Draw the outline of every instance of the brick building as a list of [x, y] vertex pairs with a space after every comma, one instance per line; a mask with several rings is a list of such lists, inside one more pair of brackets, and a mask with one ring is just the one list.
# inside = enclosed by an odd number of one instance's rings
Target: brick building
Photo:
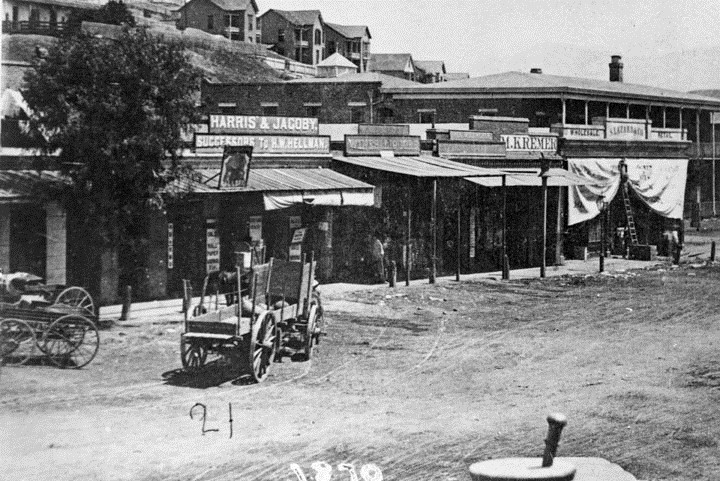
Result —
[[178, 10], [179, 18], [177, 24], [179, 28], [195, 28], [213, 34], [222, 35], [231, 40], [253, 43], [258, 42], [260, 33], [257, 21], [258, 7], [255, 0], [190, 0]]
[[369, 29], [367, 26], [342, 25], [330, 23], [325, 23], [325, 36], [326, 56], [328, 57], [334, 53], [338, 53], [351, 61], [358, 67], [358, 71], [362, 73], [368, 71], [368, 63], [370, 56], [370, 43], [371, 37]]
[[320, 10], [290, 11], [271, 9], [259, 16], [261, 24], [261, 43], [268, 45], [274, 51], [281, 55], [309, 65], [316, 65], [325, 58], [325, 43], [324, 24]]

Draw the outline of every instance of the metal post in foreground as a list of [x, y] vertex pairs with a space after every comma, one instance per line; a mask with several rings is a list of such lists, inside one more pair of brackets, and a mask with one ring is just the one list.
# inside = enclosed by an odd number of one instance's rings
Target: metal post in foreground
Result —
[[130, 285], [126, 286], [125, 295], [123, 301], [121, 315], [119, 321], [125, 321], [129, 319], [130, 315], [132, 299], [132, 289]]

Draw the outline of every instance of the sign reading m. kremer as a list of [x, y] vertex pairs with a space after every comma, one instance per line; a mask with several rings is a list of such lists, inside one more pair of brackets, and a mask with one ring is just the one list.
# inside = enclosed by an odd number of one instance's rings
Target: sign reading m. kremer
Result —
[[558, 148], [557, 136], [520, 135], [502, 135], [501, 138], [506, 144], [506, 151], [539, 151], [556, 152]]

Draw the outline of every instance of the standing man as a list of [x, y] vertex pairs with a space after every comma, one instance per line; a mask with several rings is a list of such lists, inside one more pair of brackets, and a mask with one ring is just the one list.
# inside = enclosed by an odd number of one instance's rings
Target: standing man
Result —
[[374, 280], [384, 284], [385, 280], [384, 254], [385, 254], [383, 243], [380, 239], [380, 235], [376, 233], [372, 240], [372, 271]]

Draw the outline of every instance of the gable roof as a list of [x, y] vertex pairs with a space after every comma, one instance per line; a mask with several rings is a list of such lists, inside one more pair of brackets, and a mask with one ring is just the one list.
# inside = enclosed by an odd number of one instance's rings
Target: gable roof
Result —
[[429, 74], [445, 74], [446, 72], [444, 61], [426, 61], [416, 60], [414, 62], [416, 67], [424, 71]]
[[357, 69], [357, 66], [348, 59], [342, 55], [336, 52], [331, 55], [316, 65], [316, 67], [339, 67], [352, 68]]
[[373, 53], [370, 57], [368, 68], [368, 70], [375, 71], [404, 71], [409, 62], [412, 67], [414, 64], [411, 54], [407, 53], [393, 54], [377, 54]]
[[[260, 11], [255, 0], [208, 0], [219, 8], [225, 11], [232, 11], [247, 10], [248, 5], [252, 6], [255, 12]], [[188, 4], [193, 3], [190, 1], [181, 6], [177, 11], [184, 9]]]
[[319, 16], [321, 23], [323, 23], [321, 12], [318, 10], [309, 10], [287, 11], [274, 9], [270, 9], [259, 17], [263, 17], [269, 13], [274, 12], [282, 17], [289, 22], [295, 25], [313, 25]]
[[614, 82], [592, 79], [512, 71], [497, 74], [439, 83], [416, 85], [412, 87], [400, 87], [390, 93], [436, 94], [441, 93], [456, 94], [460, 93], [471, 94], [495, 94], [499, 93], [510, 94], [547, 94], [552, 95], [571, 94], [591, 96], [613, 99], [655, 101], [707, 106], [709, 104], [720, 107], [720, 99], [716, 98], [655, 87], [621, 82]]
[[368, 27], [363, 25], [342, 25], [331, 23], [325, 23], [325, 25], [331, 28], [344, 37], [349, 39], [360, 38], [363, 38], [366, 34], [368, 38], [372, 38]]

